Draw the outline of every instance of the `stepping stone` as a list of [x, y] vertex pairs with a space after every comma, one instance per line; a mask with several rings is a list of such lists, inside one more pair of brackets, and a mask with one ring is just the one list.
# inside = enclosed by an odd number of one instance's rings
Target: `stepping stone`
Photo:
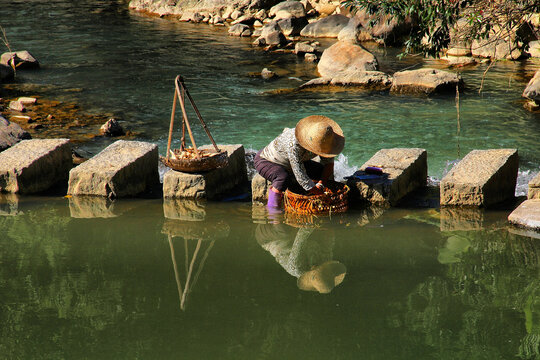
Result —
[[[247, 174], [245, 158], [245, 151], [242, 145], [237, 144], [235, 145], [217, 145], [221, 149], [227, 151], [229, 158], [228, 164], [226, 167], [206, 172], [196, 173], [188, 173], [171, 170], [166, 173], [163, 178], [163, 194], [164, 198], [194, 198], [218, 199], [230, 194], [234, 190], [238, 187], [247, 183]], [[202, 146], [201, 149], [208, 149], [214, 147], [208, 146]]]
[[135, 196], [140, 194], [159, 183], [158, 164], [158, 148], [156, 144], [145, 142], [119, 140], [109, 146], [92, 158], [75, 167], [70, 171], [68, 193], [70, 195], [87, 195], [102, 196], [110, 198], [115, 198]]
[[258, 172], [253, 178], [251, 183], [252, 197], [252, 202], [257, 202], [266, 203], [268, 199], [268, 189], [272, 183], [263, 178]]
[[530, 199], [532, 200], [527, 200], [522, 203], [510, 214], [508, 218], [509, 222], [519, 226], [536, 230], [540, 230], [540, 199]]
[[0, 192], [6, 192], [24, 194], [38, 193], [47, 190], [62, 181], [67, 180], [69, 171], [72, 165], [71, 145], [69, 139], [35, 139], [33, 140], [24, 140], [7, 149], [0, 153]]
[[[380, 206], [394, 206], [406, 195], [418, 188], [426, 186], [427, 182], [427, 153], [425, 149], [413, 148], [393, 148], [391, 149], [383, 149], [379, 151], [360, 168], [353, 176], [348, 179], [347, 184], [350, 188], [349, 202], [352, 206], [356, 203], [369, 203]], [[377, 167], [382, 168], [383, 174], [379, 175], [369, 174], [365, 172], [367, 167]]]
[[540, 173], [538, 173], [528, 184], [529, 189], [528, 192], [528, 199], [540, 199]]
[[486, 207], [510, 199], [514, 198], [519, 161], [517, 149], [492, 149], [490, 150], [473, 150], [458, 163], [451, 170], [440, 182], [440, 205]]

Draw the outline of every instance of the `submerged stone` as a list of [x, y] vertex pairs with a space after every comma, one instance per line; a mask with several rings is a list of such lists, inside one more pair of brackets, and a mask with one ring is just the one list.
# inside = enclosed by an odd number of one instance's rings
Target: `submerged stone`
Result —
[[533, 229], [540, 230], [540, 199], [531, 199], [523, 202], [510, 214], [508, 218], [509, 222], [519, 226]]
[[119, 140], [109, 146], [92, 158], [75, 167], [70, 171], [68, 193], [70, 195], [92, 195], [113, 198], [135, 196], [159, 183], [158, 164], [158, 150], [157, 145], [145, 142]]
[[[240, 186], [247, 183], [247, 172], [245, 160], [245, 151], [242, 145], [237, 144], [235, 145], [217, 145], [222, 150], [227, 151], [229, 158], [227, 167], [199, 173], [189, 173], [172, 170], [165, 173], [163, 180], [163, 194], [164, 198], [196, 198], [217, 199], [227, 195]], [[202, 146], [201, 149], [207, 149], [213, 147], [207, 146]]]
[[448, 205], [486, 207], [513, 198], [515, 191], [519, 161], [517, 149], [493, 149], [489, 150], [473, 150], [458, 163], [451, 170], [440, 182], [440, 205]]
[[[363, 164], [359, 171], [347, 180], [347, 184], [351, 189], [349, 200], [351, 204], [358, 203], [369, 203], [381, 206], [394, 206], [406, 195], [418, 188], [426, 185], [427, 181], [427, 153], [425, 149], [415, 148], [395, 148], [391, 149], [383, 149], [377, 152], [373, 157]], [[369, 167], [377, 167], [382, 169], [382, 174], [371, 174], [365, 171]]]
[[29, 194], [41, 192], [47, 190], [58, 183], [67, 179], [69, 171], [72, 165], [71, 147], [69, 139], [36, 139], [32, 140], [23, 140], [10, 148], [0, 153], [0, 191], [5, 192], [24, 194]]

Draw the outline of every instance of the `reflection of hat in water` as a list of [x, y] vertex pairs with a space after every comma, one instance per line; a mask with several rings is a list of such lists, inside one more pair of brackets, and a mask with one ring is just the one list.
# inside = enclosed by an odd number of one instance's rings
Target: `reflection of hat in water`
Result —
[[295, 136], [301, 146], [311, 152], [321, 156], [329, 158], [337, 156], [343, 150], [345, 141], [342, 129], [340, 127], [336, 122], [326, 116], [318, 115], [311, 115], [299, 121], [295, 128]]
[[320, 293], [330, 293], [335, 286], [339, 285], [343, 281], [346, 274], [346, 266], [338, 261], [328, 261], [320, 265], [316, 266], [311, 270], [303, 274], [298, 278], [297, 285], [301, 290], [312, 291], [317, 291]]

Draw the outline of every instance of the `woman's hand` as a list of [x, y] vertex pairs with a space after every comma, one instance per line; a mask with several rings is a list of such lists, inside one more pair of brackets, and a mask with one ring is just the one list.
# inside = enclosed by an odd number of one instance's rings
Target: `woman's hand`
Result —
[[319, 195], [324, 193], [324, 186], [322, 182], [323, 181], [318, 181], [315, 186], [307, 192], [311, 195]]

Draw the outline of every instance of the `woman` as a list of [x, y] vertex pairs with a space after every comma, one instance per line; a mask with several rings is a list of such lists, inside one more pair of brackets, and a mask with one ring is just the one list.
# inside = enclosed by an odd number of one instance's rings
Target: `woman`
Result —
[[[327, 117], [319, 115], [312, 115], [300, 120], [294, 129], [285, 128], [282, 133], [263, 149], [256, 154], [254, 164], [258, 173], [272, 183], [268, 193], [268, 207], [279, 207], [283, 194], [294, 178], [300, 186], [310, 194], [319, 194], [323, 192], [325, 183], [333, 174], [333, 158], [343, 150], [345, 140], [341, 129], [337, 123]], [[311, 160], [317, 156], [321, 157], [320, 163]]]

